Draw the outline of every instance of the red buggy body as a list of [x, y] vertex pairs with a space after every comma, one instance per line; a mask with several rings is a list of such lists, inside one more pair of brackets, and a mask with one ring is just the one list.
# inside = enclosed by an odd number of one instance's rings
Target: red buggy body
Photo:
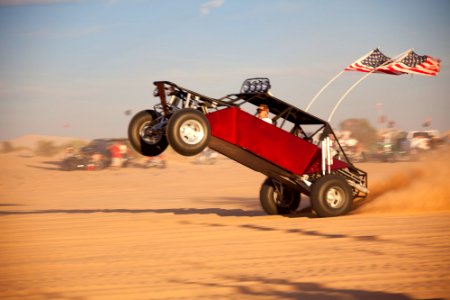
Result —
[[[317, 146], [297, 137], [279, 128], [261, 120], [235, 107], [233, 107], [214, 112], [206, 115], [210, 123], [213, 140], [210, 143], [211, 147], [221, 149], [220, 152], [224, 152], [226, 147], [221, 141], [228, 143], [257, 155], [262, 158], [296, 175], [309, 174], [319, 171], [320, 161], [320, 150]], [[336, 159], [330, 169], [335, 169], [347, 167], [346, 163]], [[239, 160], [240, 156], [236, 156], [234, 160]], [[246, 165], [245, 161], [238, 161]]]
[[[145, 110], [134, 116], [129, 125], [129, 137], [131, 145], [143, 155], [152, 156], [160, 154], [170, 145], [174, 150], [183, 155], [196, 155], [208, 147], [250, 168], [267, 176], [260, 190], [260, 199], [263, 209], [269, 214], [285, 214], [294, 211], [299, 205], [302, 193], [309, 196], [315, 213], [322, 217], [343, 215], [350, 210], [354, 199], [367, 197], [367, 174], [353, 165], [346, 156], [331, 127], [328, 123], [289, 104], [271, 95], [268, 91], [270, 84], [269, 80], [264, 78], [254, 78], [245, 81], [240, 94], [231, 94], [219, 99], [210, 98], [189, 90], [167, 81], [156, 82], [155, 96], [160, 97], [160, 103], [156, 105], [153, 110]], [[248, 107], [254, 107], [262, 104], [268, 105], [272, 118], [273, 126], [248, 112]], [[305, 129], [312, 126], [314, 130], [310, 132]]]

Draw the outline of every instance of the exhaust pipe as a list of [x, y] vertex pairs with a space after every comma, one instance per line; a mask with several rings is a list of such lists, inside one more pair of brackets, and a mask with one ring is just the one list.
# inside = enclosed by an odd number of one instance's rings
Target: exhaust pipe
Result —
[[358, 190], [364, 193], [369, 194], [369, 192], [368, 188], [365, 187], [359, 184], [356, 184], [355, 182], [348, 180], [349, 185]]

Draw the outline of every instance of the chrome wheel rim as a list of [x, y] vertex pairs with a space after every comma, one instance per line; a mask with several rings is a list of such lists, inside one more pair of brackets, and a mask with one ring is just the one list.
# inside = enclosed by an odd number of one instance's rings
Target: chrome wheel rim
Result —
[[194, 145], [200, 143], [203, 139], [205, 135], [205, 133], [204, 129], [202, 125], [199, 121], [195, 120], [188, 120], [184, 122], [181, 125], [179, 130], [180, 136], [183, 142], [190, 145]]
[[339, 187], [333, 187], [328, 190], [326, 196], [326, 201], [328, 206], [332, 208], [337, 209], [341, 208], [344, 205], [345, 201], [345, 194], [343, 189]]

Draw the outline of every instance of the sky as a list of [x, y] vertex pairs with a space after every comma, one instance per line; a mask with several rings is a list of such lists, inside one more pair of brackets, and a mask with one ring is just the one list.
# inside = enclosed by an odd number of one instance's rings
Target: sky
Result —
[[[331, 122], [336, 129], [343, 120], [350, 118], [365, 118], [376, 128], [378, 115], [383, 115], [401, 130], [420, 130], [425, 119], [432, 118], [432, 128], [442, 131], [450, 129], [450, 71], [450, 1], [446, 0], [276, 0], [0, 0], [0, 141], [30, 134], [65, 136], [84, 138], [126, 137], [128, 124], [132, 116], [124, 113], [130, 109], [133, 114], [145, 109], [151, 109], [158, 99], [153, 97], [154, 81], [167, 80], [205, 95], [218, 98], [228, 94], [238, 93], [243, 80], [252, 77], [268, 77], [271, 81], [273, 95], [300, 108], [304, 109], [316, 93], [334, 76], [355, 60], [377, 47], [387, 56], [393, 57], [411, 48], [417, 53], [441, 59], [441, 72], [437, 77], [372, 74], [352, 91], [338, 108]], [[365, 74], [357, 72], [346, 72], [321, 94], [309, 112], [326, 120], [334, 105], [350, 86]]]

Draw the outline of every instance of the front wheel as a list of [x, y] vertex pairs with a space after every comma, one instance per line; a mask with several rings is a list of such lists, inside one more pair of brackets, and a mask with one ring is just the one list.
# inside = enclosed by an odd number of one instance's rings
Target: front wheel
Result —
[[319, 217], [332, 217], [342, 215], [348, 212], [351, 208], [353, 201], [353, 193], [351, 188], [344, 178], [342, 176], [334, 175], [327, 175], [320, 178], [312, 185], [311, 196], [310, 195], [312, 207]]
[[162, 153], [168, 147], [168, 143], [162, 127], [161, 129], [158, 120], [162, 116], [153, 110], [144, 110], [135, 115], [130, 122], [128, 129], [128, 136], [131, 146], [139, 153], [145, 156], [156, 156]]
[[260, 202], [263, 209], [267, 214], [272, 215], [281, 215], [288, 214], [296, 210], [300, 203], [300, 192], [293, 190], [287, 188], [280, 183], [276, 183], [273, 179], [267, 178], [264, 182], [260, 190]]
[[201, 153], [208, 145], [211, 134], [209, 122], [207, 118], [199, 111], [191, 108], [187, 108], [175, 112], [169, 120], [166, 131], [166, 135], [170, 145], [179, 154], [186, 156], [192, 156]]

